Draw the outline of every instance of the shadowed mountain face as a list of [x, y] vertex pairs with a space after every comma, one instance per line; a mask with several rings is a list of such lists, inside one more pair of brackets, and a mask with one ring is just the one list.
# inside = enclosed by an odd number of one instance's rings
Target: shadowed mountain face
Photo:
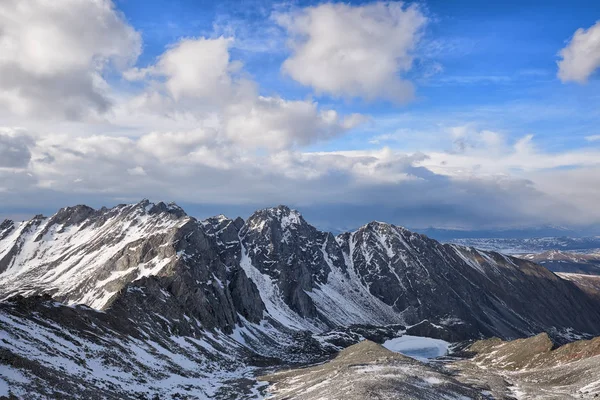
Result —
[[[108, 350], [112, 341], [135, 340], [160, 344], [154, 349], [177, 364], [178, 354], [186, 353], [186, 338], [203, 341], [218, 365], [225, 365], [230, 354], [244, 354], [244, 359], [231, 368], [243, 369], [255, 362], [309, 362], [318, 360], [374, 331], [378, 337], [392, 336], [407, 326], [408, 334], [439, 337], [449, 341], [496, 336], [507, 339], [527, 336], [545, 331], [559, 340], [567, 340], [575, 334], [600, 334], [600, 301], [574, 284], [529, 261], [455, 245], [446, 245], [394, 225], [372, 222], [355, 231], [334, 236], [310, 226], [298, 212], [283, 206], [257, 211], [246, 220], [218, 216], [199, 222], [174, 204], [142, 202], [97, 210], [84, 206], [68, 207], [49, 218], [38, 216], [21, 224], [6, 220], [0, 226], [0, 297], [4, 302], [0, 328], [9, 334], [8, 342], [26, 341], [28, 346], [1, 346], [10, 354], [2, 360], [39, 360], [52, 356], [52, 348], [35, 353], [30, 350], [41, 345], [20, 329], [18, 321], [41, 330], [63, 327], [77, 343], [91, 333]], [[55, 306], [59, 313], [26, 314], [22, 298], [7, 300], [15, 295], [28, 296], [48, 295], [71, 308], [38, 297], [32, 309], [48, 310]], [[140, 372], [143, 393], [173, 394], [173, 388], [146, 384], [154, 379], [151, 370]], [[193, 367], [197, 361], [189, 360], [185, 364], [207, 376], [215, 371], [209, 364]], [[72, 353], [68, 345], [62, 354], [73, 362], [85, 356]], [[53, 373], [34, 367], [40, 382]], [[122, 389], [110, 393], [127, 399], [131, 394]], [[47, 333], [48, 337], [63, 337], [60, 331]], [[74, 307], [78, 303], [100, 311]], [[62, 320], [63, 313], [74, 320]], [[129, 368], [123, 359], [122, 370]]]
[[22, 223], [3, 222], [0, 237], [0, 295], [4, 298], [14, 295], [48, 294], [67, 304], [85, 304], [96, 309], [105, 309], [118, 300], [129, 287], [144, 286], [144, 279], [151, 276], [159, 277], [159, 289], [171, 294], [207, 328], [219, 328], [229, 332], [244, 320], [252, 324], [269, 318], [289, 328], [321, 331], [354, 323], [382, 325], [396, 323], [413, 325], [425, 320], [449, 329], [458, 338], [490, 336], [509, 338], [531, 335], [541, 331], [569, 329], [587, 333], [599, 333], [600, 311], [589, 297], [573, 284], [528, 261], [455, 245], [446, 245], [394, 225], [372, 222], [355, 231], [334, 236], [310, 226], [298, 212], [283, 206], [257, 211], [245, 221], [218, 216], [199, 222], [175, 205], [143, 203], [96, 210], [83, 206], [64, 208], [48, 219], [40, 216]]

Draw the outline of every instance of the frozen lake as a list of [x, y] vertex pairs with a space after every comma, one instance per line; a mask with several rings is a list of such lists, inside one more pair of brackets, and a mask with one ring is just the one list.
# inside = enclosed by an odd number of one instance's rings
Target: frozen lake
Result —
[[420, 361], [426, 361], [430, 359], [440, 357], [447, 354], [450, 343], [443, 340], [416, 336], [405, 335], [401, 337], [389, 340], [383, 343], [384, 347], [392, 351], [400, 353]]

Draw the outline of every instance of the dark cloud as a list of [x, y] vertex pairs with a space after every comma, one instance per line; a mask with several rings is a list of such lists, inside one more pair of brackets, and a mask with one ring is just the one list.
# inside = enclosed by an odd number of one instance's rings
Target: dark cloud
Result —
[[31, 158], [30, 146], [33, 145], [33, 141], [31, 137], [24, 135], [20, 135], [4, 134], [0, 132], [0, 167], [9, 168], [23, 168], [28, 165]]

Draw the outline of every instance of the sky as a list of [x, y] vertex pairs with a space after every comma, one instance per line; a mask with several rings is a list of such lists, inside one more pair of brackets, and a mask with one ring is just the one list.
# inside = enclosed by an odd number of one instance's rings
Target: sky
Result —
[[336, 2], [240, 0], [236, 1], [148, 0], [5, 0], [0, 3], [0, 218], [24, 219], [39, 213], [50, 214], [65, 206], [83, 203], [96, 207], [149, 200], [175, 201], [196, 217], [218, 214], [247, 217], [254, 209], [283, 204], [299, 209], [317, 227], [334, 230], [352, 228], [375, 219], [415, 228], [498, 229], [555, 226], [582, 229], [600, 227], [600, 3], [596, 1], [544, 1], [502, 1]]

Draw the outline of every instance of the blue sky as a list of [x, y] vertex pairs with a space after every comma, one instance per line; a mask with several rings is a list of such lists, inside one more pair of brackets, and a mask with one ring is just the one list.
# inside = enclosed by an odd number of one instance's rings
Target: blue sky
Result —
[[[320, 104], [333, 106], [340, 111], [367, 113], [375, 119], [374, 125], [333, 141], [315, 144], [311, 149], [317, 150], [374, 148], [369, 137], [388, 133], [396, 128], [428, 131], [442, 123], [459, 123], [465, 120], [503, 131], [515, 137], [535, 132], [537, 141], [551, 152], [587, 145], [585, 138], [598, 129], [600, 114], [596, 102], [590, 104], [590, 99], [599, 99], [598, 80], [593, 80], [586, 85], [564, 84], [555, 76], [558, 53], [577, 28], [592, 26], [600, 16], [600, 5], [593, 1], [576, 1], [566, 11], [564, 2], [547, 1], [542, 8], [537, 1], [482, 2], [478, 1], [429, 1], [418, 3], [431, 20], [424, 33], [422, 56], [411, 73], [417, 81], [417, 97], [415, 101], [399, 106], [385, 101], [341, 100], [325, 95], [316, 97]], [[264, 1], [142, 1], [123, 0], [115, 2], [133, 26], [141, 31], [145, 49], [138, 60], [139, 65], [151, 64], [169, 45], [183, 37], [213, 36], [225, 32], [241, 35], [236, 39], [250, 42], [271, 40], [280, 46], [269, 49], [233, 49], [232, 56], [243, 62], [247, 71], [259, 82], [261, 93], [268, 95], [277, 94], [300, 99], [315, 95], [312, 90], [283, 75], [279, 68], [289, 53], [284, 45], [284, 33], [270, 17], [273, 11], [293, 5], [297, 7], [313, 6], [322, 3], [305, 1], [280, 4]], [[428, 138], [411, 137], [407, 142], [387, 144], [411, 151], [428, 144]], [[433, 64], [439, 64], [444, 70], [430, 77], [424, 77]], [[415, 120], [408, 123], [390, 121], [406, 119]], [[370, 2], [343, 2], [360, 5]], [[215, 32], [215, 23], [224, 27]]]
[[98, 206], [149, 199], [177, 201], [201, 217], [220, 209], [224, 213], [243, 215], [253, 209], [283, 203], [305, 210], [322, 228], [350, 227], [376, 219], [414, 227], [481, 229], [558, 225], [584, 229], [600, 225], [600, 109], [600, 4], [594, 1], [558, 2], [517, 1], [327, 2], [101, 0], [94, 2], [67, 0], [52, 6], [38, 0], [0, 4], [4, 36], [1, 40], [0, 79], [0, 159], [0, 216], [19, 218], [80, 202]]

